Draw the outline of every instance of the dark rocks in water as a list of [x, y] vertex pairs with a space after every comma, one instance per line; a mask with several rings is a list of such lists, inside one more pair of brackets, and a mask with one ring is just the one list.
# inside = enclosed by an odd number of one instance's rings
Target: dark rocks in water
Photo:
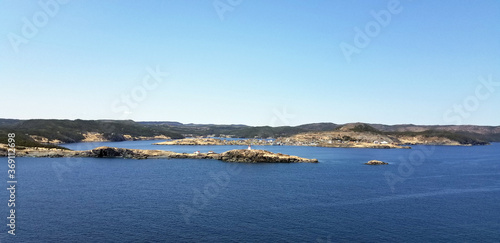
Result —
[[[302, 158], [297, 156], [287, 155], [279, 153], [274, 153], [263, 150], [246, 150], [242, 149], [232, 150], [219, 154], [213, 152], [205, 153], [179, 153], [161, 150], [152, 150], [132, 149], [109, 147], [103, 146], [91, 150], [81, 151], [77, 151], [57, 149], [28, 148], [18, 151], [16, 155], [20, 157], [84, 157], [107, 158], [118, 158], [141, 159], [157, 158], [158, 159], [165, 158], [169, 159], [172, 158], [205, 159], [213, 159], [231, 162], [254, 163], [317, 163], [318, 159], [312, 159]], [[0, 146], [0, 156], [6, 156], [6, 149]]]
[[124, 158], [145, 159], [148, 157], [146, 153], [138, 153], [131, 149], [116, 148], [110, 147], [98, 147], [98, 148], [90, 150], [90, 156], [94, 157], [103, 158], [118, 158], [116, 157]]
[[115, 157], [139, 159], [154, 158], [182, 158], [205, 159], [215, 159], [230, 162], [255, 163], [317, 163], [318, 159], [308, 159], [295, 156], [269, 152], [264, 150], [256, 150], [240, 149], [232, 150], [219, 154], [213, 153], [177, 153], [168, 151], [156, 150], [147, 150], [129, 149], [106, 147], [101, 147], [91, 150], [93, 157], [103, 157], [110, 158]]
[[387, 165], [388, 163], [382, 161], [376, 160], [371, 160], [366, 163], [364, 164], [369, 165]]
[[316, 159], [309, 159], [303, 158], [296, 156], [287, 155], [279, 153], [274, 153], [264, 150], [253, 150], [237, 149], [235, 150], [231, 150], [220, 154], [220, 160], [230, 162], [256, 163], [316, 163], [319, 161]]

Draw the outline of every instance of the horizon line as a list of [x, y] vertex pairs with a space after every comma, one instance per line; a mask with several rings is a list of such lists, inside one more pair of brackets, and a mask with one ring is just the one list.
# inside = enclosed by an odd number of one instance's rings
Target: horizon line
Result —
[[324, 121], [305, 123], [297, 125], [282, 125], [278, 126], [264, 125], [251, 125], [239, 123], [199, 123], [191, 122], [187, 123], [178, 121], [166, 120], [144, 120], [122, 119], [82, 119], [78, 118], [74, 119], [66, 118], [31, 118], [27, 119], [11, 118], [0, 118], [0, 120], [17, 120], [21, 121], [32, 120], [67, 120], [74, 121], [78, 120], [89, 121], [131, 121], [139, 123], [144, 122], [162, 122], [179, 123], [185, 125], [227, 125], [238, 126], [261, 127], [296, 127], [305, 125], [316, 124], [320, 124], [324, 123], [337, 125], [358, 124], [378, 125], [395, 126], [407, 125], [408, 126], [479, 126], [496, 127], [500, 126], [500, 125], [493, 125], [461, 124], [425, 124], [403, 123], [396, 123], [390, 124], [382, 123], [364, 122], [356, 121], [358, 122], [337, 123], [329, 121]]

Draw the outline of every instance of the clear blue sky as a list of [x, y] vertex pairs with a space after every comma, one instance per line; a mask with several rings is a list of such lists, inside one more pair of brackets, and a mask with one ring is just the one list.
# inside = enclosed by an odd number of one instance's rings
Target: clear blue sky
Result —
[[[4, 108], [0, 110], [1, 118], [130, 119], [141, 121], [177, 121], [181, 122], [262, 125], [296, 125], [315, 122], [363, 122], [393, 124], [455, 124], [500, 125], [500, 86], [482, 87], [479, 77], [492, 75], [493, 82], [500, 82], [500, 1], [432, 1], [401, 1], [385, 25], [376, 22], [370, 11], [388, 11], [389, 0], [373, 1], [284, 1], [244, 0], [234, 6], [222, 0], [220, 6], [232, 8], [220, 17], [212, 0], [138, 1], [72, 1], [45, 9], [36, 1], [0, 1], [0, 78]], [[362, 46], [346, 60], [341, 43], [356, 47], [356, 28], [363, 30], [372, 24], [369, 45]], [[142, 85], [142, 80], [149, 78], [148, 67], [170, 73], [154, 88]], [[136, 99], [125, 104], [121, 97], [135, 93]], [[466, 115], [452, 108], [466, 103]], [[36, 29], [36, 34], [29, 27], [32, 23]], [[147, 83], [154, 86], [154, 78]]]

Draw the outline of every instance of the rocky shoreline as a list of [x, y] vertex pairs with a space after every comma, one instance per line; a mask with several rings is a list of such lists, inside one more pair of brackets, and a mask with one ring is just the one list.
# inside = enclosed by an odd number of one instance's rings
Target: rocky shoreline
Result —
[[[167, 140], [172, 138], [164, 135], [148, 136], [134, 136], [126, 134], [122, 134], [124, 135], [118, 136], [120, 141], [129, 141], [152, 140]], [[91, 132], [82, 133], [83, 139], [80, 141], [75, 142], [109, 142], [114, 141], [105, 137], [104, 133]], [[30, 138], [39, 143], [44, 144], [49, 144], [56, 145], [64, 143], [64, 142], [58, 139], [53, 139], [51, 140], [45, 137], [37, 135], [30, 135]]]
[[217, 138], [186, 138], [182, 139], [177, 139], [165, 141], [163, 142], [153, 143], [153, 145], [274, 145], [273, 140], [259, 139], [247, 139], [229, 140]]
[[[79, 157], [102, 158], [117, 158], [140, 159], [211, 159], [229, 162], [252, 163], [317, 163], [318, 159], [310, 159], [278, 153], [274, 153], [264, 150], [255, 150], [237, 149], [228, 151], [221, 153], [179, 153], [170, 151], [156, 150], [128, 149], [102, 146], [91, 150], [78, 151], [59, 149], [33, 148], [16, 148], [16, 157], [49, 157], [53, 158], [62, 157]], [[7, 156], [7, 148], [3, 145], [0, 149], [0, 156]]]
[[367, 148], [388, 149], [395, 148], [410, 149], [410, 147], [392, 143], [380, 143], [352, 141], [332, 141], [330, 140], [326, 141], [320, 140], [302, 139], [280, 138], [275, 140], [267, 139], [262, 139], [228, 140], [216, 138], [186, 138], [184, 139], [177, 139], [152, 144], [155, 145], [257, 145], [270, 146], [277, 145], [300, 146], [330, 147], [345, 148]]

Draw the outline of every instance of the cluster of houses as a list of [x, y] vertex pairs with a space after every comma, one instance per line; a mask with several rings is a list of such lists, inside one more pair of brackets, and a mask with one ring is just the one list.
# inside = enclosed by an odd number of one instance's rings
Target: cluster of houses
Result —
[[[320, 144], [347, 144], [360, 143], [361, 141], [351, 141], [339, 139], [306, 139], [298, 140], [287, 138], [285, 139], [276, 141], [274, 145], [283, 145], [304, 146], [317, 146]], [[389, 144], [389, 142], [385, 141], [373, 141], [374, 144], [380, 144], [382, 145]]]

